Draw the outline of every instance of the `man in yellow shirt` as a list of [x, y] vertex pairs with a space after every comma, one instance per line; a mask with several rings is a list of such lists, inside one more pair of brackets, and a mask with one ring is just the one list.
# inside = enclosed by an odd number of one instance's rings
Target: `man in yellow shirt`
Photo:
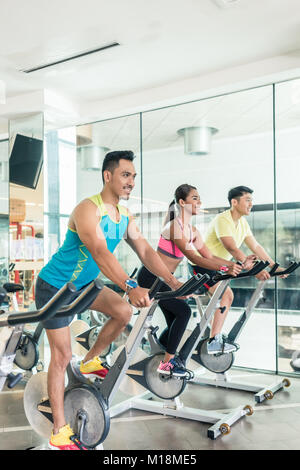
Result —
[[[243, 268], [248, 270], [252, 267], [253, 261], [257, 258], [264, 261], [269, 261], [271, 266], [275, 263], [264, 249], [257, 241], [253, 235], [245, 216], [249, 215], [253, 206], [252, 197], [253, 190], [245, 186], [238, 186], [230, 190], [228, 194], [228, 200], [230, 205], [229, 209], [217, 215], [209, 225], [205, 240], [206, 245], [213, 255], [221, 258], [228, 259], [234, 258], [243, 263]], [[227, 306], [226, 313], [222, 314], [218, 309], [215, 314], [212, 325], [210, 341], [213, 341], [215, 337], [219, 337], [226, 317], [234, 297], [232, 290], [228, 288], [229, 290], [228, 300], [231, 304]], [[268, 272], [264, 270], [256, 276], [259, 280], [268, 280], [270, 276]], [[243, 243], [252, 251], [253, 255], [247, 256], [240, 248]], [[212, 294], [216, 288], [216, 284], [208, 290]]]

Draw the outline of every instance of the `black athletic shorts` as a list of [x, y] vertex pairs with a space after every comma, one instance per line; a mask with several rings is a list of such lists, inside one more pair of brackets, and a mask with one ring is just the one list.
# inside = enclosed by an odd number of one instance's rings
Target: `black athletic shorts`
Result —
[[[39, 309], [43, 307], [58, 291], [59, 289], [51, 285], [39, 277], [38, 277], [36, 282], [35, 289], [35, 298], [36, 308]], [[48, 320], [41, 322], [45, 329], [57, 329], [65, 327], [69, 325], [73, 319], [74, 315], [70, 315], [65, 317], [54, 317]], [[87, 286], [84, 286], [79, 290], [73, 293], [68, 303], [69, 304], [75, 300], [82, 292]], [[81, 313], [89, 307], [85, 307], [80, 313]]]

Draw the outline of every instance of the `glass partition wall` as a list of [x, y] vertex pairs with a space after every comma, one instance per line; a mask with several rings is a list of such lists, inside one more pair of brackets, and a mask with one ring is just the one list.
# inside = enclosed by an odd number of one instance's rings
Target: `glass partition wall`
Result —
[[24, 293], [16, 293], [20, 309], [32, 307], [34, 300], [34, 287], [36, 278], [44, 263], [44, 226], [43, 222], [44, 204], [43, 149], [44, 130], [43, 113], [35, 113], [9, 120], [9, 200], [10, 206], [9, 210], [10, 220], [10, 260], [12, 264], [11, 279], [17, 283], [21, 282], [24, 286]]
[[[274, 101], [275, 113], [275, 135], [276, 177], [276, 253], [278, 262], [284, 265], [295, 259], [300, 260], [300, 187], [299, 183], [300, 163], [300, 80], [294, 80], [275, 85]], [[277, 358], [279, 371], [299, 373], [300, 368], [300, 268], [286, 279], [277, 279]]]
[[[273, 124], [272, 86], [255, 89], [144, 113], [142, 129], [143, 155], [143, 215], [145, 236], [151, 239], [153, 246], [157, 245], [166, 209], [173, 198], [176, 187], [185, 182], [197, 187], [202, 203], [201, 214], [193, 219], [193, 223], [198, 228], [204, 239], [209, 222], [220, 212], [230, 207], [227, 200], [228, 191], [233, 187], [243, 185], [253, 189], [254, 206], [248, 221], [258, 242], [265, 246], [270, 255], [274, 258], [274, 228], [273, 207], [274, 193]], [[259, 305], [254, 311], [238, 341], [241, 347], [235, 359], [235, 365], [270, 370], [276, 370], [276, 362], [274, 353], [276, 342], [274, 303], [272, 289], [271, 294], [271, 306]], [[231, 285], [235, 295], [235, 300], [225, 323], [223, 332], [227, 333], [241, 313], [257, 283], [256, 278], [232, 281]], [[187, 262], [183, 261], [175, 275], [187, 278]], [[269, 209], [268, 214], [259, 210], [267, 205]], [[248, 248], [242, 245], [241, 249], [248, 253]]]
[[[134, 163], [137, 175], [135, 183], [135, 187], [132, 192], [129, 201], [121, 200], [120, 204], [126, 206], [135, 217], [138, 225], [140, 224], [141, 206], [141, 179], [140, 148], [140, 114], [95, 123], [89, 126], [79, 126], [76, 131], [78, 140], [77, 144], [77, 188], [76, 193], [78, 202], [86, 197], [94, 195], [101, 191], [103, 186], [101, 170], [104, 157], [107, 152], [117, 150], [129, 150], [133, 151], [136, 157]], [[138, 264], [138, 258], [129, 246], [125, 243], [120, 243], [116, 249], [115, 254], [120, 261], [124, 269], [129, 275], [135, 268]], [[106, 278], [106, 282], [111, 283]]]
[[[45, 256], [50, 257], [63, 241], [70, 213], [79, 201], [102, 190], [101, 166], [105, 153], [114, 150], [133, 150], [136, 156], [135, 163], [137, 175], [135, 188], [128, 202], [123, 201], [134, 215], [146, 238], [156, 248], [168, 206], [178, 185], [188, 183], [197, 187], [202, 201], [202, 211], [193, 221], [204, 237], [209, 223], [219, 213], [229, 208], [227, 195], [230, 188], [244, 184], [253, 189], [253, 208], [247, 219], [256, 239], [275, 260], [285, 267], [293, 259], [300, 259], [299, 231], [300, 227], [300, 194], [298, 180], [300, 160], [297, 143], [300, 137], [298, 125], [298, 91], [299, 81], [276, 84], [122, 117], [49, 132], [45, 136]], [[235, 366], [284, 373], [297, 373], [290, 365], [291, 357], [300, 350], [299, 315], [299, 272], [286, 279], [271, 280], [266, 283], [262, 297], [253, 312], [239, 339], [240, 349], [235, 360]], [[243, 310], [259, 281], [254, 279], [235, 280], [231, 284], [235, 297], [224, 328], [226, 334]], [[140, 261], [126, 243], [121, 243], [115, 253], [127, 273], [140, 266]], [[175, 275], [185, 280], [188, 275], [186, 262], [182, 262]], [[160, 328], [164, 327], [163, 315], [157, 310], [154, 321]], [[245, 253], [250, 253], [246, 246], [241, 246]], [[188, 328], [193, 326], [193, 318]]]
[[[141, 176], [140, 153], [140, 114], [63, 129], [56, 131], [49, 131], [46, 135], [45, 165], [47, 169], [46, 176], [48, 181], [45, 185], [46, 190], [45, 199], [45, 224], [48, 228], [48, 235], [46, 243], [48, 259], [63, 241], [68, 224], [69, 217], [76, 204], [86, 198], [98, 193], [102, 190], [102, 179], [101, 170], [104, 157], [107, 152], [119, 149], [132, 150], [136, 157], [134, 161], [137, 174], [135, 187], [129, 201], [121, 201], [131, 212], [136, 218], [139, 224], [141, 209]], [[136, 255], [125, 243], [121, 243], [115, 252], [122, 262], [123, 267], [128, 273], [132, 272], [138, 263]]]

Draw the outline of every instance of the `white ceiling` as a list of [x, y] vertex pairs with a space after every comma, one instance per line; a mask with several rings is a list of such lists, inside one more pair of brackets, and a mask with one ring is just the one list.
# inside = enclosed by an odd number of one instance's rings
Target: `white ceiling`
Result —
[[[148, 89], [191, 77], [204, 75], [217, 71], [281, 55], [300, 50], [300, 0], [239, 0], [226, 9], [219, 8], [214, 0], [113, 0], [109, 2], [102, 0], [51, 0], [11, 0], [7, 2], [2, 0], [0, 18], [0, 80], [5, 81], [7, 100], [32, 91], [46, 89], [54, 90], [78, 104], [93, 104], [99, 101]], [[19, 71], [50, 62], [105, 45], [115, 41], [119, 42], [120, 46], [77, 59], [29, 74]], [[78, 122], [84, 122], [84, 116], [80, 116]], [[3, 114], [5, 104], [0, 105]]]
[[[183, 137], [178, 135], [177, 131], [182, 128], [197, 126], [208, 126], [216, 128], [218, 132], [214, 135], [213, 140], [224, 139], [241, 136], [269, 133], [273, 132], [273, 89], [272, 85], [268, 85], [239, 92], [165, 108], [143, 113], [142, 122], [143, 151], [176, 147], [183, 147], [184, 143]], [[129, 148], [138, 153], [140, 148], [140, 126], [139, 115], [132, 115], [114, 119], [102, 121], [87, 125], [77, 127], [77, 136], [87, 136], [89, 140], [81, 145], [92, 144], [112, 149], [119, 148]], [[276, 85], [275, 99], [276, 107], [275, 122], [277, 130], [293, 128], [300, 128], [300, 80], [294, 80]]]

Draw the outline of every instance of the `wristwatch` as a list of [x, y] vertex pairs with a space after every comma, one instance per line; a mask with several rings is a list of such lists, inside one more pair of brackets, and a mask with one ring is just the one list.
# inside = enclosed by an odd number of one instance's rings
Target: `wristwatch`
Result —
[[129, 294], [130, 290], [138, 287], [138, 285], [137, 281], [136, 281], [132, 279], [128, 279], [125, 281], [126, 289], [126, 294]]

